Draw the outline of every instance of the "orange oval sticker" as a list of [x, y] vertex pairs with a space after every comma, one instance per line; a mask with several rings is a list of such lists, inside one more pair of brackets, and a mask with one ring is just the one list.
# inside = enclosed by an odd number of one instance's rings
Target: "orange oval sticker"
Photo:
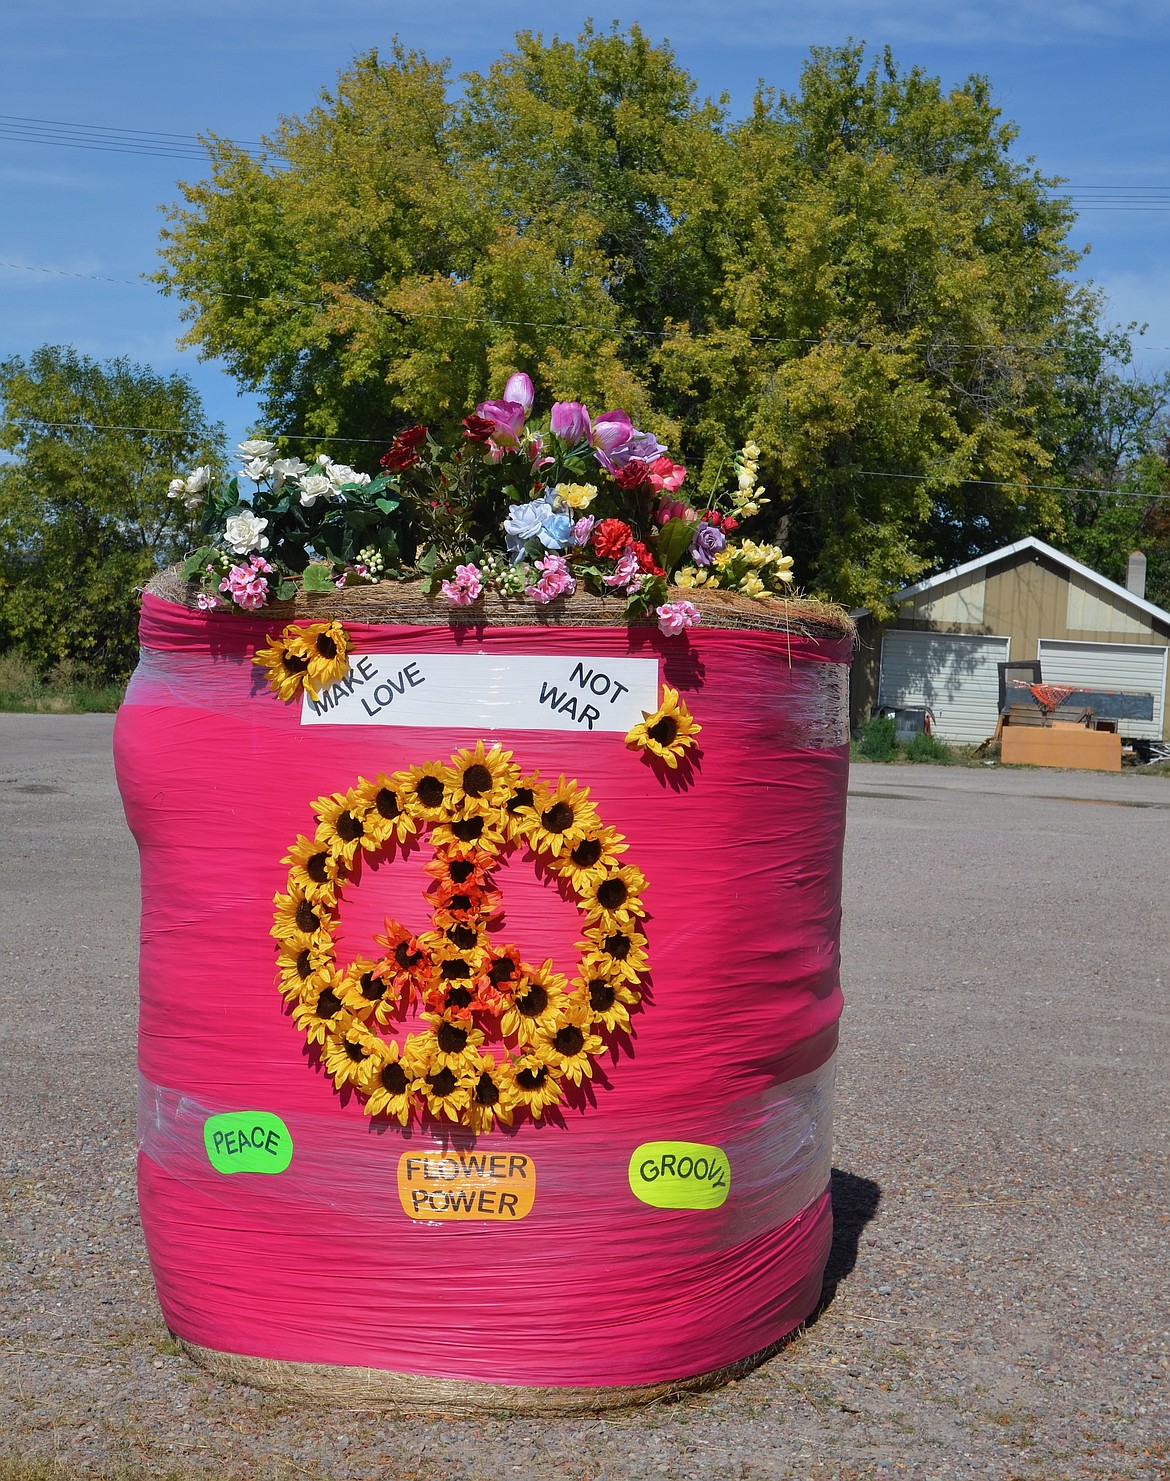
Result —
[[510, 1152], [447, 1152], [404, 1152], [399, 1159], [397, 1177], [399, 1197], [404, 1212], [414, 1220], [496, 1220], [513, 1221], [525, 1218], [534, 1205], [536, 1178], [535, 1163], [526, 1155]]

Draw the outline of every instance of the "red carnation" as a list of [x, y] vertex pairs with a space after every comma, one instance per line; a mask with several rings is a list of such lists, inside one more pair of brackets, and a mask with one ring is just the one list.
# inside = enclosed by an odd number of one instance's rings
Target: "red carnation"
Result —
[[393, 472], [403, 471], [415, 465], [421, 459], [418, 450], [426, 438], [428, 429], [420, 424], [403, 431], [395, 437], [389, 449], [380, 461], [380, 465], [388, 471]]
[[738, 527], [740, 522], [731, 516], [728, 516], [723, 519], [722, 526], [723, 530], [728, 532], [732, 531]]
[[637, 460], [632, 460], [623, 467], [617, 470], [613, 476], [620, 487], [624, 490], [633, 490], [648, 484], [652, 482], [650, 471], [644, 462]]
[[643, 542], [634, 539], [631, 547], [636, 557], [640, 571], [656, 576], [661, 576], [665, 574], [663, 568], [657, 564], [652, 554]]
[[717, 528], [722, 524], [723, 517], [718, 511], [712, 510], [708, 510], [702, 516], [703, 521]]
[[607, 518], [599, 523], [594, 529], [591, 543], [600, 557], [618, 560], [632, 540], [632, 531], [626, 523], [615, 518]]
[[494, 423], [474, 414], [470, 414], [462, 420], [465, 437], [473, 443], [486, 444], [491, 440], [495, 427]]

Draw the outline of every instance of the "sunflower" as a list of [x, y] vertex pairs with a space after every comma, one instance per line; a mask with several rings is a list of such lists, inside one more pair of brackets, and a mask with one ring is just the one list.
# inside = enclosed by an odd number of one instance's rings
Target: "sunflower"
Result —
[[623, 836], [607, 824], [587, 834], [569, 850], [548, 862], [558, 875], [567, 881], [576, 893], [581, 894], [590, 888], [591, 883], [602, 880], [609, 871], [620, 867], [619, 856], [629, 848]]
[[347, 870], [351, 870], [359, 848], [373, 850], [378, 846], [374, 838], [366, 833], [366, 800], [356, 788], [345, 792], [320, 797], [311, 805], [319, 820], [315, 840], [329, 849], [330, 855]]
[[299, 834], [297, 840], [281, 862], [290, 866], [288, 881], [290, 890], [299, 890], [303, 896], [311, 901], [321, 901], [328, 909], [336, 906], [339, 888], [345, 883], [346, 875], [344, 868], [324, 844]]
[[398, 1120], [401, 1125], [406, 1125], [418, 1103], [415, 1086], [417, 1080], [418, 1036], [411, 1035], [401, 1049], [397, 1042], [388, 1043], [378, 1040], [376, 1047], [367, 1058], [364, 1079], [358, 1087], [365, 1098], [363, 1109], [370, 1116], [384, 1116]]
[[372, 782], [361, 776], [352, 795], [360, 799], [364, 809], [364, 834], [377, 847], [383, 847], [395, 839], [400, 844], [417, 832], [417, 823], [408, 810], [399, 792], [388, 777], [380, 772]]
[[265, 668], [267, 685], [285, 702], [291, 702], [301, 693], [309, 667], [309, 658], [302, 653], [299, 642], [295, 651], [290, 652], [289, 635], [296, 632], [295, 625], [285, 629], [280, 637], [269, 636], [269, 647], [257, 650], [252, 662]]
[[476, 889], [465, 886], [451, 891], [439, 889], [432, 898], [432, 917], [436, 927], [444, 931], [452, 925], [458, 923], [482, 925], [500, 915], [502, 908], [502, 895], [497, 891], [490, 889]]
[[378, 1047], [382, 1042], [360, 1022], [352, 1019], [347, 1025], [338, 1024], [337, 1030], [328, 1034], [323, 1047], [323, 1060], [327, 1073], [332, 1075], [335, 1088], [339, 1090], [347, 1084], [360, 1088], [367, 1078], [370, 1067], [366, 1062], [378, 1053]]
[[580, 905], [590, 923], [613, 928], [627, 927], [646, 915], [640, 896], [646, 887], [645, 876], [633, 865], [609, 870], [599, 878], [595, 874], [580, 894]]
[[393, 787], [412, 817], [433, 823], [444, 821], [450, 809], [447, 770], [440, 761], [432, 761], [394, 773], [391, 779]]
[[511, 762], [512, 752], [503, 750], [497, 743], [485, 752], [483, 740], [479, 739], [473, 751], [464, 749], [452, 756], [448, 773], [449, 792], [455, 808], [466, 815], [492, 813], [500, 810], [509, 798], [520, 775], [520, 768]]
[[325, 967], [332, 967], [334, 958], [331, 939], [327, 946], [302, 945], [299, 939], [281, 941], [277, 962], [281, 990], [286, 999], [299, 998], [311, 978]]
[[601, 923], [587, 927], [585, 933], [586, 943], [578, 943], [578, 948], [595, 953], [604, 975], [634, 981], [648, 968], [645, 937], [632, 926], [613, 929]]
[[694, 721], [677, 691], [669, 686], [663, 685], [663, 701], [656, 712], [643, 712], [644, 720], [632, 728], [625, 737], [626, 744], [662, 761], [672, 769], [676, 768], [679, 760], [688, 748], [695, 744], [694, 737], [702, 728]]
[[456, 998], [453, 1006], [469, 1013], [478, 991], [479, 981], [487, 966], [487, 952], [478, 947], [468, 950], [461, 950], [444, 941], [429, 956], [431, 965], [423, 986], [423, 995], [428, 1004], [448, 1003], [448, 994], [454, 989], [465, 989], [467, 994], [466, 1005]]
[[347, 989], [366, 1006], [362, 1017], [373, 1016], [379, 1024], [385, 1024], [398, 1010], [398, 995], [392, 983], [385, 980], [381, 973], [381, 963], [365, 958], [356, 958], [343, 972], [343, 980]]
[[277, 893], [273, 898], [276, 908], [270, 934], [283, 943], [322, 950], [331, 942], [332, 917], [322, 900], [309, 900], [297, 889], [286, 895]]
[[588, 956], [581, 966], [580, 975], [575, 980], [568, 1000], [572, 1008], [586, 1012], [594, 1025], [603, 1025], [607, 1032], [628, 1031], [630, 1027], [630, 1010], [640, 1002], [641, 996], [624, 978], [606, 976]]
[[322, 690], [345, 676], [348, 671], [348, 639], [340, 621], [334, 621], [285, 627], [283, 634], [288, 654], [306, 659], [307, 666], [303, 679], [304, 687], [311, 699], [318, 700]]
[[552, 962], [550, 958], [540, 968], [525, 973], [504, 996], [504, 1004], [500, 1017], [500, 1030], [506, 1036], [518, 1039], [521, 1043], [530, 1044], [541, 1030], [551, 1029], [565, 1008], [566, 979], [552, 971]]
[[433, 825], [430, 840], [433, 847], [446, 851], [458, 852], [461, 848], [470, 847], [480, 852], [496, 855], [506, 843], [502, 811], [493, 813], [456, 813]]
[[562, 1087], [543, 1049], [532, 1046], [504, 1067], [518, 1103], [526, 1109], [535, 1121], [539, 1121], [545, 1109], [557, 1103], [561, 1099]]
[[536, 1041], [538, 1046], [543, 1046], [555, 1072], [579, 1085], [584, 1077], [591, 1078], [593, 1073], [592, 1058], [601, 1053], [603, 1046], [602, 1039], [594, 1030], [591, 1014], [580, 1009], [567, 1008], [556, 1020], [552, 1028], [542, 1027]]
[[536, 810], [536, 799], [542, 787], [538, 770], [518, 779], [505, 803], [504, 810], [506, 817], [503, 830], [507, 840], [514, 843], [527, 839], [530, 831], [537, 821]]
[[314, 974], [294, 1003], [292, 1016], [298, 1028], [305, 1032], [310, 1043], [323, 1044], [361, 1016], [368, 1015], [369, 1008], [346, 982], [342, 974], [329, 966]]
[[562, 774], [555, 788], [542, 788], [533, 799], [537, 817], [527, 830], [527, 839], [534, 850], [557, 857], [563, 852], [567, 852], [583, 840], [587, 833], [599, 829], [601, 824], [595, 808], [588, 800], [589, 788], [580, 788], [575, 781], [567, 780]]
[[470, 1015], [449, 1011], [444, 1013], [427, 1013], [422, 1016], [431, 1026], [433, 1041], [430, 1048], [430, 1065], [432, 1070], [448, 1067], [461, 1076], [469, 1071], [476, 1051], [483, 1045], [484, 1032], [472, 1026]]
[[[397, 1005], [407, 1006], [416, 993], [421, 994], [431, 972], [431, 960], [424, 944], [399, 922], [387, 919], [385, 933], [374, 937], [375, 943], [387, 949], [375, 972], [387, 986], [386, 1001], [392, 996]], [[382, 1013], [378, 1011], [379, 1022], [385, 1021]]]
[[[415, 1085], [431, 1116], [437, 1120], [445, 1117], [453, 1122], [462, 1120], [470, 1102], [473, 1070], [468, 1069], [461, 1073], [444, 1064], [440, 1065], [432, 1062], [424, 1047], [420, 1052], [419, 1069]], [[432, 1056], [437, 1047], [434, 1040], [427, 1035]]]
[[463, 1119], [477, 1133], [489, 1133], [497, 1122], [510, 1126], [516, 1109], [520, 1104], [513, 1079], [504, 1066], [498, 1066], [493, 1054], [479, 1051], [474, 1062], [473, 1071], [475, 1082], [471, 1091], [469, 1105]]

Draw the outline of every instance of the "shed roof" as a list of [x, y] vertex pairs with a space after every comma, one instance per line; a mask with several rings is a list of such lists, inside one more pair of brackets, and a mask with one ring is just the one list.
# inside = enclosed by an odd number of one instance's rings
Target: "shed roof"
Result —
[[[910, 599], [926, 591], [1010, 557], [1030, 551], [1048, 558], [1113, 595], [1122, 598], [1151, 618], [1170, 625], [1170, 613], [1096, 572], [1064, 553], [1033, 536], [1029, 536], [943, 572], [902, 588], [892, 599], [896, 604]], [[868, 615], [869, 608], [861, 608], [849, 614], [855, 619]]]

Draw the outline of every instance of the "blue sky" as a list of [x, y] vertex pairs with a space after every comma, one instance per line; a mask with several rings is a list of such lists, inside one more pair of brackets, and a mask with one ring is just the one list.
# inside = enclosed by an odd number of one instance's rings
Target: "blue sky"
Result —
[[206, 130], [254, 142], [282, 115], [304, 112], [358, 52], [398, 37], [408, 46], [451, 61], [454, 72], [484, 69], [522, 27], [572, 37], [590, 12], [599, 25], [639, 23], [655, 40], [668, 39], [704, 94], [729, 93], [734, 113], [746, 111], [757, 80], [792, 89], [809, 46], [855, 39], [893, 47], [901, 68], [918, 65], [954, 84], [973, 72], [989, 76], [997, 103], [1019, 126], [1018, 154], [1033, 156], [1043, 172], [1066, 177], [1080, 213], [1072, 241], [1093, 248], [1081, 272], [1106, 290], [1114, 320], [1149, 323], [1137, 363], [1148, 374], [1170, 367], [1170, 111], [1165, 102], [1170, 71], [1170, 7], [1165, 0], [926, 0], [659, 0], [592, 10], [554, 0], [539, 8], [500, 0], [491, 6], [443, 0], [416, 7], [383, 0], [34, 0], [7, 6], [0, 22], [0, 51], [7, 59], [0, 128], [0, 355], [26, 354], [42, 343], [69, 343], [95, 357], [122, 356], [191, 375], [209, 411], [236, 441], [251, 427], [255, 407], [219, 366], [177, 348], [179, 305], [135, 281], [155, 268], [162, 205], [177, 199], [175, 180], [202, 176], [200, 161], [57, 146], [34, 137], [53, 128], [14, 122], [28, 119], [187, 136]]

